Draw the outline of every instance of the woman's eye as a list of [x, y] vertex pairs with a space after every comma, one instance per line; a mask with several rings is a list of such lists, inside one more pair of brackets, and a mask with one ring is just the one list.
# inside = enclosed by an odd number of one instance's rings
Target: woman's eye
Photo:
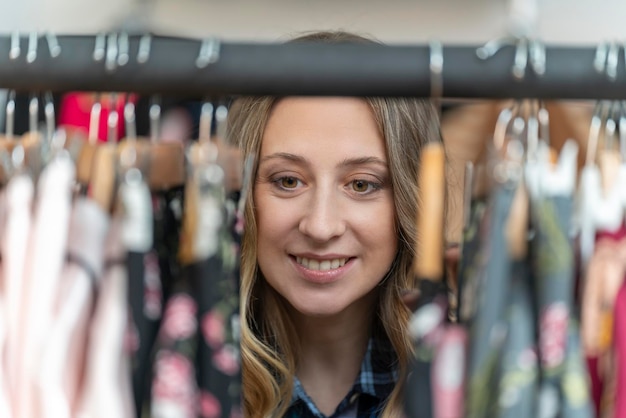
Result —
[[282, 188], [287, 189], [292, 189], [297, 187], [299, 182], [295, 177], [291, 177], [287, 176], [288, 177], [283, 177], [279, 178], [277, 182]]
[[359, 193], [368, 193], [380, 188], [380, 186], [374, 183], [364, 180], [360, 180], [358, 179], [351, 182], [353, 191]]

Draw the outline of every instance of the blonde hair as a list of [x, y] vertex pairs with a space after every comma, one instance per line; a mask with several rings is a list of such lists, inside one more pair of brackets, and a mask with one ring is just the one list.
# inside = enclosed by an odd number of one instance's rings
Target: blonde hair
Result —
[[[376, 323], [388, 338], [397, 356], [399, 381], [389, 398], [382, 413], [383, 417], [402, 417], [402, 395], [408, 364], [412, 354], [412, 345], [407, 332], [409, 313], [401, 298], [403, 291], [414, 287], [412, 269], [416, 239], [415, 222], [417, 210], [417, 176], [421, 148], [426, 141], [441, 141], [437, 116], [429, 101], [409, 98], [376, 98], [364, 98], [369, 103], [380, 131], [385, 140], [393, 191], [398, 242], [398, 251], [387, 277], [380, 283]], [[257, 261], [257, 229], [252, 190], [247, 195], [245, 211], [246, 226], [241, 249], [241, 305], [243, 384], [244, 411], [246, 417], [283, 417], [291, 401], [293, 381], [296, 369], [297, 332], [287, 313], [285, 302], [267, 283], [260, 272]], [[278, 97], [252, 97], [237, 99], [229, 114], [229, 139], [239, 145], [245, 157], [255, 156], [255, 165], [249, 185], [253, 188], [264, 129]], [[332, 32], [309, 35], [307, 39], [335, 41], [364, 40], [351, 34]]]

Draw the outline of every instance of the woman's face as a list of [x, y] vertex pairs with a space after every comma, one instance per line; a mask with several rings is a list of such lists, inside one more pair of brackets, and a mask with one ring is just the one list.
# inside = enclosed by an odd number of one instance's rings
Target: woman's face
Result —
[[298, 98], [281, 99], [272, 111], [263, 136], [254, 194], [255, 207], [258, 224], [258, 263], [267, 282], [299, 312], [307, 316], [331, 316], [351, 309], [358, 313], [370, 307], [372, 298], [368, 297], [390, 268], [397, 250], [393, 195], [384, 139], [379, 132], [371, 109], [365, 100], [353, 98]]

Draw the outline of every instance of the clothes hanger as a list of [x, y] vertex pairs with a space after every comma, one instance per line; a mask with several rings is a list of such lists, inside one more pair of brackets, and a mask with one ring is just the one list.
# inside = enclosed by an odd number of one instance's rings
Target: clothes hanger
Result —
[[[125, 116], [127, 137], [120, 142], [118, 152], [118, 161], [126, 145], [127, 139], [131, 136], [136, 152], [142, 156], [148, 155], [149, 167], [146, 168], [146, 180], [153, 191], [165, 190], [183, 185], [185, 181], [185, 157], [183, 145], [178, 143], [159, 142], [160, 115], [161, 109], [158, 98], [153, 97], [150, 109], [150, 134], [151, 140], [136, 137], [136, 130], [134, 121], [130, 124]], [[89, 183], [93, 174], [94, 155], [101, 146], [97, 144], [97, 137], [101, 108], [100, 100], [96, 100], [92, 108], [90, 121], [89, 142], [82, 147], [78, 164], [78, 177], [82, 183]], [[105, 49], [101, 42], [96, 42], [94, 53], [94, 60], [102, 59], [106, 56], [109, 62], [117, 61], [110, 51]], [[143, 63], [149, 61], [150, 49], [149, 36], [142, 38], [142, 45], [137, 56], [138, 62]], [[127, 100], [124, 107], [124, 112], [134, 117], [134, 104], [129, 96], [125, 96]], [[120, 42], [127, 42], [127, 37], [121, 36]], [[126, 46], [117, 50], [126, 50]], [[151, 167], [158, 167], [158, 169], [148, 169]], [[111, 130], [109, 125], [109, 136]]]
[[95, 158], [90, 179], [90, 195], [107, 213], [111, 213], [113, 207], [116, 177], [117, 145], [117, 126], [119, 122], [119, 116], [116, 107], [118, 94], [113, 93], [111, 103], [112, 103], [107, 123], [107, 142], [99, 146], [96, 151]]
[[621, 106], [619, 101], [614, 101], [611, 103], [607, 103], [608, 110], [607, 118], [604, 124], [604, 146], [598, 152], [598, 166], [600, 171], [602, 183], [602, 189], [605, 195], [611, 193], [616, 184], [617, 176], [621, 160], [620, 150], [615, 148], [617, 125], [620, 115]]
[[[0, 155], [2, 171], [2, 174], [0, 178], [0, 184], [5, 185], [13, 173], [15, 166], [12, 162], [12, 154], [16, 144], [14, 136], [15, 101], [16, 92], [12, 90], [8, 93], [8, 98], [6, 106], [5, 131], [5, 135], [0, 138]], [[21, 159], [16, 155], [17, 158], [23, 162], [23, 154]], [[23, 153], [23, 146], [20, 151]]]
[[[225, 193], [225, 172], [218, 162], [218, 149], [216, 142], [221, 139], [211, 137], [214, 106], [208, 101], [202, 105], [200, 119], [199, 139], [188, 147], [188, 174], [185, 186], [185, 193], [183, 229], [179, 251], [179, 259], [184, 264], [189, 264], [209, 257], [217, 252], [220, 238], [219, 231], [224, 224], [226, 215], [224, 211]], [[227, 116], [226, 106], [217, 108], [215, 112], [216, 128], [217, 133], [224, 133]]]
[[98, 147], [98, 134], [102, 108], [101, 97], [101, 93], [96, 91], [90, 112], [88, 132], [86, 138], [76, 132], [68, 138], [68, 146], [74, 149], [76, 169], [77, 169], [77, 178], [80, 184], [87, 185], [91, 183], [91, 177], [93, 173], [93, 168], [95, 161], [96, 152]]
[[[428, 138], [428, 142], [421, 147], [420, 160], [416, 199], [419, 203], [416, 220], [417, 240], [415, 244], [415, 254], [413, 268], [415, 287], [419, 289], [419, 296], [409, 322], [409, 332], [415, 348], [415, 356], [412, 360], [411, 371], [406, 387], [405, 400], [405, 411], [408, 417], [433, 417], [434, 400], [431, 369], [438, 338], [435, 337], [447, 318], [447, 296], [444, 281], [444, 213], [445, 189], [445, 156], [442, 142]], [[431, 99], [436, 109], [437, 124], [440, 119], [440, 101], [443, 94], [443, 48], [440, 42], [432, 41], [430, 47]]]
[[[499, 130], [494, 136], [496, 147], [501, 146], [500, 156], [494, 168], [495, 181], [502, 184], [509, 183], [515, 183], [515, 192], [505, 227], [505, 236], [507, 241], [508, 253], [512, 260], [520, 260], [526, 257], [528, 246], [528, 238], [529, 201], [525, 182], [522, 175], [517, 175], [522, 171], [529, 154], [533, 153], [538, 141], [538, 122], [533, 112], [533, 105], [527, 101], [518, 103], [516, 110], [511, 115], [510, 136], [505, 129], [509, 127], [508, 121], [504, 119]], [[505, 171], [499, 174], [500, 170]]]
[[151, 165], [149, 148], [140, 148], [136, 135], [135, 116], [135, 107], [131, 100], [127, 100], [124, 106], [124, 116], [127, 138], [119, 144], [116, 151], [117, 161], [117, 175], [120, 184], [116, 186], [117, 208], [122, 214], [123, 223], [122, 234], [124, 245], [130, 251], [145, 253], [153, 247], [153, 218], [152, 197], [147, 181], [150, 172]]
[[623, 187], [626, 182], [626, 103], [620, 100], [619, 105], [620, 110], [619, 119], [619, 136], [618, 134], [619, 143], [620, 163], [617, 175], [617, 180], [616, 184], [621, 185], [622, 187], [618, 187], [621, 193], [621, 199], [623, 207], [626, 209], [626, 188]]
[[549, 139], [549, 115], [547, 110], [541, 103], [537, 114], [539, 138], [536, 149], [526, 165], [525, 170], [525, 177], [527, 186], [532, 199], [538, 199], [544, 196], [570, 196], [574, 194], [577, 180], [578, 142], [570, 138], [566, 141], [559, 152], [551, 146]]
[[[148, 164], [144, 169], [146, 180], [152, 191], [166, 190], [185, 185], [185, 152], [183, 143], [161, 141], [160, 134], [161, 112], [160, 99], [156, 96], [152, 98], [149, 110], [150, 124], [149, 138], [137, 137], [134, 121], [130, 124], [126, 122], [127, 136], [120, 143], [120, 150], [125, 148], [127, 142], [131, 142], [137, 153], [147, 159]], [[134, 105], [129, 97], [125, 107], [125, 113], [129, 112], [134, 116]]]
[[578, 218], [580, 230], [580, 249], [583, 268], [586, 268], [589, 259], [593, 253], [595, 244], [595, 234], [598, 229], [615, 230], [620, 227], [623, 222], [624, 214], [619, 190], [616, 186], [604, 194], [602, 187], [602, 178], [599, 166], [596, 162], [596, 157], [598, 145], [603, 126], [609, 110], [606, 102], [597, 102], [592, 119], [589, 132], [588, 145], [585, 164], [582, 169], [580, 176]]

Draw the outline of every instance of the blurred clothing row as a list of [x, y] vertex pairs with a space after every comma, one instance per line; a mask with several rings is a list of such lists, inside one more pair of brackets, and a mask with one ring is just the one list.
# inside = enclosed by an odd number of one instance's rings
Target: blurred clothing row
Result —
[[80, 182], [76, 154], [66, 150], [68, 141], [58, 140], [59, 131], [51, 138], [38, 138], [39, 161], [35, 166], [24, 160], [24, 142], [3, 143], [3, 182], [0, 200], [0, 416], [29, 417], [240, 417], [240, 374], [238, 308], [238, 271], [240, 235], [243, 227], [236, 194], [227, 195], [224, 188], [224, 171], [201, 149], [215, 145], [194, 143], [172, 157], [190, 156], [186, 183], [155, 190], [150, 188], [150, 177], [142, 167], [142, 152], [152, 147], [131, 143], [123, 151], [114, 153], [115, 169], [111, 172], [109, 196], [96, 198], [100, 185]]

